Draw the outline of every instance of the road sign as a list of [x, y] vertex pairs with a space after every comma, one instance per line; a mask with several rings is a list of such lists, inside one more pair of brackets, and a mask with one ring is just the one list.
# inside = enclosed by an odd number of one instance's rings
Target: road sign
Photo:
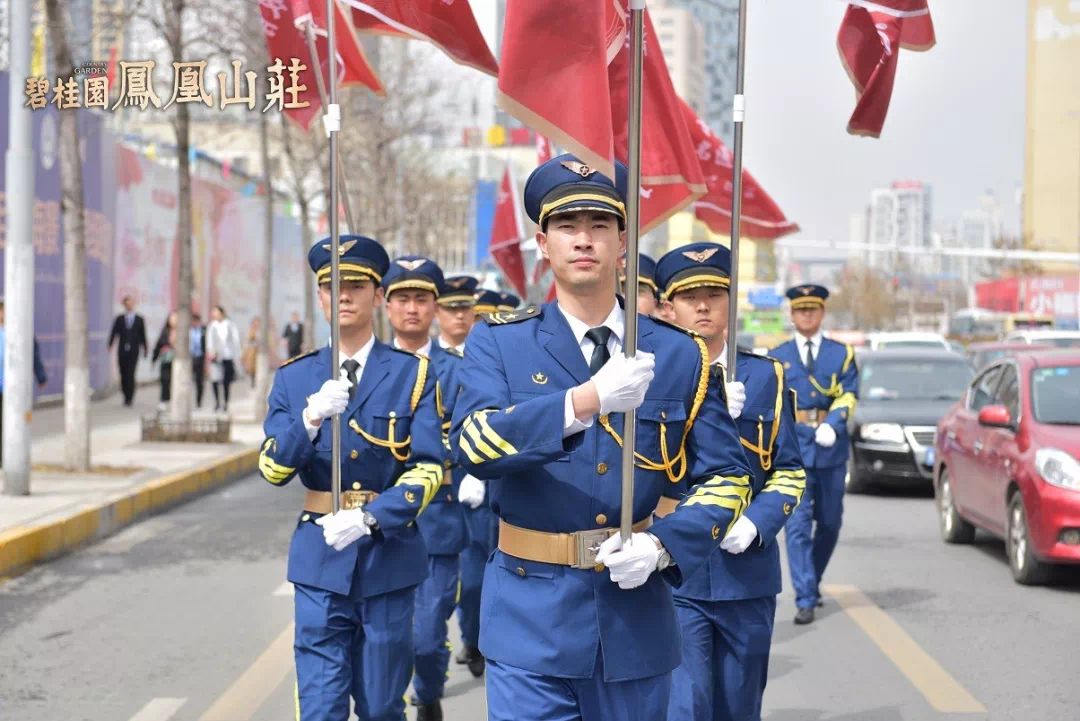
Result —
[[780, 308], [783, 302], [783, 297], [772, 288], [757, 288], [749, 290], [748, 297], [749, 303], [756, 308], [763, 309]]

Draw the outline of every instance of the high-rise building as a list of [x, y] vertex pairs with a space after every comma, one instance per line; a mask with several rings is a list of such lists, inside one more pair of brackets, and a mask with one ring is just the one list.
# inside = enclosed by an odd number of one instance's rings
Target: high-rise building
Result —
[[[706, 73], [706, 46], [703, 28], [689, 9], [662, 0], [650, 6], [649, 10], [676, 93], [687, 102], [699, 116], [703, 116], [707, 108]], [[646, 47], [646, 52], [652, 51]]]
[[871, 245], [887, 247], [869, 250], [867, 262], [870, 267], [889, 268], [903, 258], [902, 264], [916, 269], [921, 263], [919, 254], [907, 253], [899, 256], [892, 249], [931, 248], [931, 191], [929, 186], [919, 181], [897, 181], [887, 188], [877, 188], [872, 191], [869, 228], [869, 237]]
[[1075, 0], [1029, 0], [1027, 77], [1025, 170], [1023, 206], [1023, 239], [1026, 246], [1037, 250], [1073, 252], [1080, 250], [1080, 99], [1080, 84], [1077, 80], [1077, 69], [1080, 65], [1080, 3]]

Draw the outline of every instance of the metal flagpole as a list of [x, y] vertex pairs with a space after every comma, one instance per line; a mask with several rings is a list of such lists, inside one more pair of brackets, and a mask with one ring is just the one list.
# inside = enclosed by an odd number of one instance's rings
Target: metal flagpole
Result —
[[[304, 26], [307, 44], [312, 61], [314, 73], [321, 102], [324, 108], [329, 106], [330, 102], [318, 59], [317, 48], [313, 21], [309, 16]], [[340, 151], [335, 155], [338, 167], [337, 179], [340, 184], [344, 210], [349, 231], [353, 233], [358, 232], [352, 212], [349, 192], [343, 167], [340, 162]], [[328, 60], [330, 67], [329, 72], [336, 77], [336, 56], [332, 62], [328, 53]]]
[[[637, 349], [639, 260], [639, 210], [640, 202], [643, 32], [646, 0], [629, 0], [631, 45], [628, 132], [628, 147], [627, 230], [624, 355], [633, 358]], [[632, 532], [635, 464], [636, 410], [625, 413], [622, 455], [622, 477], [620, 531], [622, 542], [628, 542]]]
[[[336, 43], [335, 30], [335, 0], [326, 0], [327, 19], [328, 56], [331, 67], [328, 80], [328, 100], [324, 122], [329, 136], [330, 168], [330, 199], [329, 220], [331, 239], [331, 362], [330, 367], [331, 379], [339, 378], [340, 374], [340, 329], [339, 308], [340, 286], [339, 268], [340, 260], [338, 162], [337, 133], [340, 127], [340, 109], [337, 103]], [[333, 515], [340, 511], [341, 484], [341, 439], [340, 416], [334, 414], [332, 426], [331, 505]], [[312, 61], [318, 66], [318, 55]], [[317, 71], [316, 76], [321, 75], [321, 71]]]
[[736, 89], [733, 105], [734, 136], [733, 185], [733, 197], [731, 219], [731, 267], [729, 293], [729, 305], [727, 355], [727, 382], [734, 382], [736, 378], [738, 282], [739, 270], [739, 254], [741, 227], [743, 123], [745, 111], [744, 88], [745, 48], [747, 4], [746, 0], [740, 0], [739, 14]]

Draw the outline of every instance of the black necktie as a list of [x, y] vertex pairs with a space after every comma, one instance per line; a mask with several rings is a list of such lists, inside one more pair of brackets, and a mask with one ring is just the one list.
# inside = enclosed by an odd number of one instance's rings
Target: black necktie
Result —
[[813, 340], [808, 340], [806, 344], [807, 352], [806, 363], [806, 367], [808, 374], [813, 374], [814, 370]]
[[601, 326], [587, 331], [585, 336], [595, 344], [590, 361], [590, 374], [595, 375], [609, 359], [610, 355], [607, 344], [611, 334], [611, 329], [605, 326]]
[[350, 401], [354, 398], [358, 382], [357, 371], [360, 366], [359, 362], [351, 358], [343, 362], [342, 366], [346, 371], [347, 377], [351, 384], [350, 386], [349, 393]]

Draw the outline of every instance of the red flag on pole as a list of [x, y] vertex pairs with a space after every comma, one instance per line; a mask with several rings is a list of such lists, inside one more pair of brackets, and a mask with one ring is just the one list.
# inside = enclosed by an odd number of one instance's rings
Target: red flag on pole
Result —
[[610, 177], [614, 177], [613, 136], [609, 98], [608, 65], [623, 47], [626, 30], [626, 13], [619, 0], [514, 0], [507, 4], [500, 65], [497, 102], [500, 108]]
[[492, 76], [498, 76], [498, 65], [481, 33], [469, 3], [464, 0], [356, 0], [344, 0], [353, 10], [353, 20], [357, 31], [417, 39], [433, 44], [459, 64], [474, 68]]
[[[680, 100], [675, 91], [650, 14], [646, 10], [644, 17], [641, 147], [641, 185], [640, 228], [644, 235], [706, 193], [707, 188], [695, 150], [679, 107]], [[610, 102], [613, 121], [615, 156], [625, 164], [628, 159], [628, 130], [630, 50], [628, 42], [609, 66]]]
[[[733, 155], [727, 147], [697, 115], [685, 101], [679, 99], [685, 124], [692, 139], [708, 189], [706, 195], [695, 202], [695, 216], [716, 233], [730, 235], [733, 200]], [[788, 221], [776, 203], [744, 167], [743, 175], [740, 235], [746, 237], [772, 240], [800, 229], [795, 223]]]
[[545, 136], [540, 133], [536, 133], [537, 162], [538, 166], [543, 164], [552, 158], [552, 150], [550, 142]]
[[[287, 69], [291, 58], [298, 58], [306, 68], [299, 73], [299, 84], [307, 87], [297, 95], [297, 101], [309, 103], [305, 108], [284, 109], [285, 115], [307, 131], [321, 108], [317, 81], [306, 41], [304, 25], [310, 18], [314, 25], [321, 72], [326, 78], [329, 66], [326, 33], [326, 5], [319, 0], [309, 4], [308, 0], [259, 0], [269, 56], [272, 64], [278, 58]], [[384, 94], [381, 83], [369, 64], [346, 14], [335, 2], [336, 22], [337, 77], [339, 86], [362, 85], [372, 89], [378, 96]]]
[[556, 288], [556, 284], [553, 279], [545, 296], [545, 302], [552, 302], [556, 300], [557, 295]]
[[509, 162], [505, 171], [497, 198], [490, 242], [490, 252], [493, 260], [501, 269], [507, 280], [522, 297], [526, 297], [526, 281], [521, 246], [525, 233], [523, 220], [521, 214], [516, 183]]
[[846, 128], [850, 134], [878, 138], [881, 132], [887, 113], [894, 84], [900, 48], [918, 51], [928, 51], [936, 42], [932, 20], [926, 0], [850, 0], [837, 36], [837, 45], [843, 65], [856, 89], [857, 103]]

